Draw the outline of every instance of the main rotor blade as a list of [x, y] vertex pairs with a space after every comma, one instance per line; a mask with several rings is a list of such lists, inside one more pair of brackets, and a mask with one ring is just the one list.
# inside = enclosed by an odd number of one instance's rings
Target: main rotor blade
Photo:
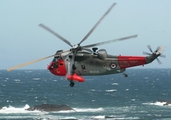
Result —
[[[32, 64], [36, 62], [40, 62], [39, 61], [47, 59], [51, 57], [59, 56], [59, 54], [54, 54], [56, 55], [51, 55], [46, 57], [35, 60], [28, 62], [27, 62], [23, 64], [17, 65], [19, 66], [15, 66], [11, 68], [7, 69], [7, 71], [11, 71], [21, 67], [26, 66], [30, 64]], [[67, 51], [63, 51], [62, 53], [69, 52], [71, 50], [65, 50]]]
[[86, 40], [95, 29], [105, 17], [111, 10], [116, 4], [117, 3], [113, 3], [112, 5], [105, 13], [94, 26], [88, 33], [81, 41], [78, 45], [79, 45]]
[[51, 33], [66, 43], [70, 46], [72, 47], [71, 43], [66, 39], [60, 35], [49, 28], [43, 24], [40, 24], [38, 25]]
[[116, 39], [103, 42], [93, 44], [84, 46], [81, 46], [84, 48], [88, 48], [101, 45], [108, 44], [114, 42], [120, 41], [128, 39], [137, 37], [139, 35], [134, 35], [126, 37]]
[[52, 55], [50, 56], [49, 56], [35, 60], [28, 62], [27, 62], [23, 64], [21, 64], [17, 66], [15, 66], [11, 68], [7, 69], [7, 71], [15, 70], [16, 69], [27, 65], [32, 64], [36, 62], [38, 62], [45, 59], [56, 56], [58, 55]]

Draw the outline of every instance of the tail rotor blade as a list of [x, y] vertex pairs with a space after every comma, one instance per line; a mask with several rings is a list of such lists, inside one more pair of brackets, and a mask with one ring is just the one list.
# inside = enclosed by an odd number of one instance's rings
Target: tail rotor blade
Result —
[[161, 53], [160, 57], [166, 58], [166, 55], [162, 55]]
[[152, 49], [150, 45], [147, 46], [149, 50], [153, 53]]
[[159, 64], [163, 64], [162, 63], [157, 57], [156, 59]]
[[145, 55], [152, 55], [150, 53], [144, 52], [142, 53]]
[[163, 46], [157, 47], [157, 48], [153, 53], [153, 51], [150, 45], [147, 46], [151, 53], [152, 51], [152, 54], [146, 52], [142, 52], [144, 53], [142, 54], [149, 55], [153, 58], [156, 59], [159, 64], [163, 64], [162, 63], [158, 58], [159, 56], [165, 58], [167, 57], [161, 53], [165, 52], [164, 51], [164, 47]]

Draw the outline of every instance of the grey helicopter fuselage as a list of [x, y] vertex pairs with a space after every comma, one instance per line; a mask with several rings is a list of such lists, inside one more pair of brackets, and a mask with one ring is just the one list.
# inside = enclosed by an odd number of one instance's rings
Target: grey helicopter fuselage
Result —
[[75, 57], [74, 64], [75, 69], [71, 68], [73, 67], [71, 63], [72, 61], [73, 54], [70, 52], [64, 52], [61, 50], [56, 52], [56, 57], [54, 57], [53, 61], [49, 64], [48, 68], [52, 74], [53, 73], [54, 75], [61, 76], [71, 75], [74, 74], [70, 72], [70, 69], [72, 69], [74, 73], [75, 74], [79, 76], [84, 76], [101, 75], [114, 74], [119, 73], [123, 73], [127, 78], [127, 76], [124, 72], [126, 69], [127, 68], [141, 65], [143, 66], [146, 64], [150, 63], [157, 58], [160, 54], [156, 53], [161, 49], [160, 47], [156, 50], [158, 50], [148, 56], [122, 56], [120, 55], [116, 56], [107, 54], [107, 52], [105, 49], [101, 49], [96, 52], [95, 50], [95, 52], [90, 49], [85, 49], [78, 51]]
[[[75, 57], [75, 64], [76, 70], [74, 72], [79, 75], [85, 76], [88, 75], [88, 76], [95, 75], [104, 75], [111, 74], [120, 73], [126, 70], [124, 69], [120, 69], [120, 67], [118, 65], [118, 56], [108, 55], [105, 49], [102, 49], [97, 52], [93, 52], [93, 51], [89, 49], [85, 49], [83, 50], [78, 52], [76, 56]], [[66, 56], [66, 58], [64, 58], [65, 63], [68, 64], [65, 66], [69, 67], [70, 62], [72, 55], [68, 55], [70, 56]]]

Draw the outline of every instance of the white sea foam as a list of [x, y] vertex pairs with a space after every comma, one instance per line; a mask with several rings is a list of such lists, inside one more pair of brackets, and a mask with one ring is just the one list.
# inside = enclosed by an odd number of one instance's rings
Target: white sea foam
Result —
[[73, 108], [73, 110], [68, 110], [62, 111], [52, 112], [55, 113], [68, 113], [81, 112], [100, 112], [105, 110], [102, 108]]
[[77, 111], [71, 110], [66, 110], [64, 111], [54, 111], [51, 113], [72, 113]]
[[[2, 113], [8, 113], [6, 114], [11, 113], [31, 113], [29, 112], [37, 113], [38, 111], [38, 115], [39, 114], [43, 112], [37, 110], [31, 111], [27, 111], [26, 109], [30, 108], [30, 106], [26, 104], [23, 108], [16, 108], [12, 106], [7, 107], [3, 107], [0, 111], [0, 115]], [[51, 113], [66, 113], [81, 112], [99, 112], [104, 111], [104, 109], [100, 107], [101, 108], [73, 108], [73, 110], [69, 110], [59, 111], [55, 111]], [[44, 112], [43, 114], [47, 113], [48, 112]]]
[[97, 112], [104, 111], [104, 109], [100, 107], [101, 108], [74, 108], [75, 112]]
[[150, 105], [163, 106], [171, 106], [171, 104], [166, 105], [166, 102], [162, 102], [156, 101], [158, 102], [150, 103], [142, 103], [145, 105]]
[[91, 89], [91, 91], [97, 91], [95, 89]]
[[19, 82], [20, 80], [21, 79], [16, 79], [13, 81]]
[[33, 78], [33, 80], [40, 80], [40, 78]]
[[99, 120], [104, 119], [105, 119], [105, 116], [101, 115], [97, 116], [94, 116], [91, 118], [95, 119], [99, 119], [97, 120], [101, 119]]
[[0, 114], [5, 114], [16, 113], [16, 114], [20, 113], [24, 113], [35, 112], [40, 112], [38, 111], [27, 111], [26, 109], [30, 108], [30, 107], [27, 103], [25, 106], [20, 108], [14, 107], [10, 105], [8, 107], [4, 106], [6, 107], [2, 107], [1, 111], [0, 109]]
[[118, 85], [118, 83], [112, 83], [112, 85]]
[[129, 89], [125, 89], [125, 91], [129, 91]]
[[135, 101], [137, 99], [131, 99], [131, 101]]
[[100, 116], [93, 116], [92, 119], [95, 120], [104, 120], [109, 118], [110, 120], [110, 118], [116, 120], [135, 120], [133, 119], [137, 120], [141, 118], [137, 117], [130, 117], [126, 118], [122, 117], [110, 116], [98, 115]]
[[62, 120], [66, 120], [64, 119], [69, 120], [77, 120], [77, 118], [73, 117], [64, 117], [66, 118], [62, 118]]
[[106, 92], [113, 92], [118, 91], [116, 89], [112, 89], [110, 90], [106, 90]]

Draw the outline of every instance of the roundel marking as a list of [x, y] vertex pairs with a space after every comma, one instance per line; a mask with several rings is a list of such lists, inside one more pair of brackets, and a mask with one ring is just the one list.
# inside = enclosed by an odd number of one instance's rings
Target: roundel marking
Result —
[[111, 63], [110, 67], [113, 69], [114, 69], [118, 66], [114, 63]]

